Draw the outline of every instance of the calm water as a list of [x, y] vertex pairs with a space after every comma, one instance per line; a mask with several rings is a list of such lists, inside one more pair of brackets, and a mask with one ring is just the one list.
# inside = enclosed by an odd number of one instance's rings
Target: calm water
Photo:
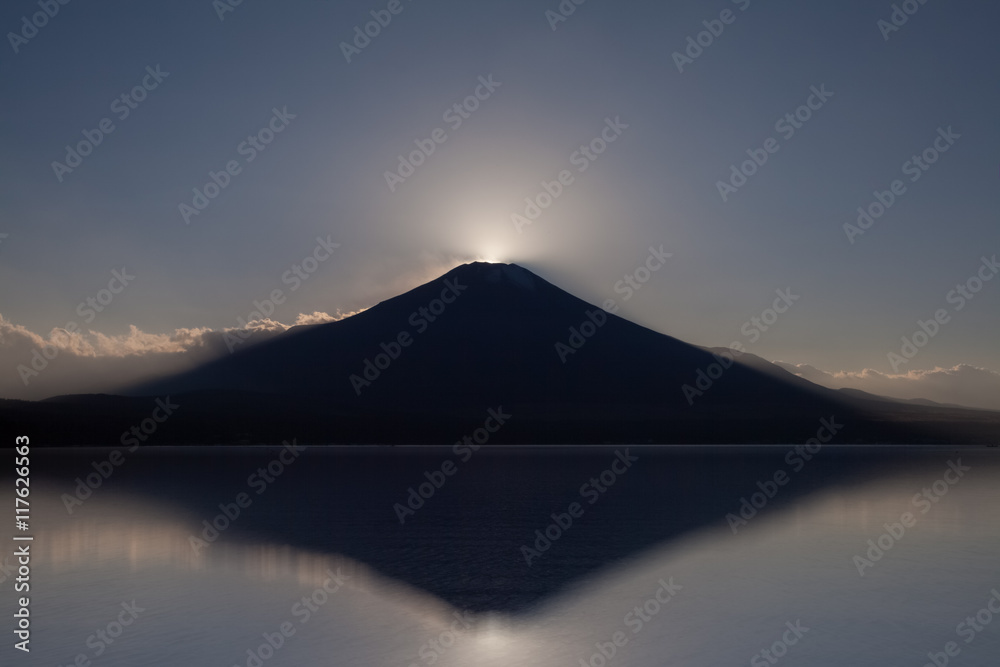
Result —
[[[931, 664], [928, 652], [953, 665], [996, 666], [1000, 650], [1000, 453], [988, 449], [827, 448], [812, 455], [789, 447], [611, 448], [523, 448], [456, 453], [450, 448], [308, 448], [296, 454], [275, 448], [204, 450], [157, 448], [124, 454], [120, 466], [105, 464], [112, 450], [34, 450], [32, 464], [31, 653], [13, 650], [14, 558], [0, 572], [0, 611], [6, 619], [0, 665], [64, 665], [80, 659], [95, 665], [288, 666], [649, 665], [915, 665]], [[96, 468], [111, 473], [96, 489], [77, 488]], [[2, 479], [5, 507], [13, 507], [12, 479]], [[223, 529], [205, 533], [204, 520]]]

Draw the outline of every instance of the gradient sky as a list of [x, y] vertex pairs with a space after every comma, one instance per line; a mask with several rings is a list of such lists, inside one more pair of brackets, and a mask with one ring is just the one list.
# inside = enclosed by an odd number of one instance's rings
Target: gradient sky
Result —
[[[389, 2], [245, 1], [220, 19], [211, 0], [183, 0], [167, 3], [69, 2], [15, 54], [8, 37], [0, 50], [3, 92], [0, 245], [0, 316], [42, 336], [78, 317], [77, 304], [107, 286], [112, 270], [126, 267], [137, 279], [85, 328], [106, 334], [231, 327], [282, 282], [283, 273], [312, 253], [319, 236], [341, 245], [273, 316], [292, 323], [299, 313], [355, 311], [425, 281], [466, 260], [491, 259], [516, 262], [591, 303], [616, 298], [624, 317], [693, 343], [712, 346], [741, 341], [755, 354], [832, 371], [870, 369], [890, 373], [887, 354], [941, 307], [953, 318], [903, 371], [968, 364], [1000, 372], [1000, 279], [990, 282], [958, 313], [945, 297], [1000, 249], [996, 212], [997, 156], [997, 5], [977, 1], [927, 2], [886, 40], [876, 23], [892, 14], [891, 2], [770, 3], [759, 0], [654, 3], [588, 0], [553, 31], [545, 14], [559, 2], [402, 0], [402, 11], [348, 64], [340, 46]], [[510, 217], [565, 168], [576, 178], [536, 222], [517, 233]], [[842, 228], [897, 178], [908, 188], [885, 215], [851, 245]], [[243, 171], [187, 226], [177, 207], [235, 158]], [[715, 184], [772, 136], [781, 148], [725, 203]], [[449, 138], [392, 193], [383, 174], [440, 126]], [[754, 343], [740, 333], [741, 325], [770, 306], [776, 289], [787, 287], [802, 298]], [[107, 116], [116, 127], [60, 184], [51, 166]], [[915, 183], [902, 173], [902, 165], [949, 127], [962, 137]], [[662, 244], [672, 258], [626, 303], [613, 286]], [[583, 174], [569, 162], [573, 152], [599, 135], [608, 117], [630, 126]], [[736, 19], [680, 73], [672, 55], [728, 8]], [[236, 147], [284, 107], [296, 118], [249, 164]], [[491, 75], [501, 86], [454, 132], [441, 116]], [[110, 106], [156, 65], [170, 75], [122, 121]], [[813, 85], [834, 95], [787, 141], [775, 122], [806, 102]], [[15, 0], [0, 9], [3, 33], [21, 30], [22, 17], [40, 11], [35, 1]], [[14, 376], [16, 362], [5, 358], [0, 373]]]

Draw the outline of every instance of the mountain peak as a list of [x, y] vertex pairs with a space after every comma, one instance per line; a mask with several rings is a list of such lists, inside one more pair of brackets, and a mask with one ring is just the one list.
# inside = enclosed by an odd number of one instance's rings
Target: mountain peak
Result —
[[538, 283], [541, 279], [533, 273], [517, 264], [497, 262], [475, 261], [458, 266], [447, 273], [442, 278], [453, 277], [457, 279], [472, 282], [482, 281], [494, 285], [502, 284], [532, 291], [536, 290]]

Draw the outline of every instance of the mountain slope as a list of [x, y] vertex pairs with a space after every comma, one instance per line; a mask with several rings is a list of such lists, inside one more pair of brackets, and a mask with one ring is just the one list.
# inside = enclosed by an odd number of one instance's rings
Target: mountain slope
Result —
[[[394, 400], [423, 410], [447, 405], [470, 407], [501, 399], [513, 403], [561, 405], [689, 407], [681, 386], [695, 383], [699, 370], [718, 363], [712, 353], [608, 314], [515, 265], [474, 263], [460, 266], [440, 278], [343, 321], [294, 329], [284, 336], [178, 376], [132, 389], [129, 394], [152, 394], [231, 390], [324, 397], [348, 406], [373, 406]], [[777, 397], [795, 402], [803, 399], [803, 388], [831, 398], [836, 394], [783, 372], [780, 380], [735, 365], [697, 403], [724, 404], [734, 398], [745, 404], [766, 403]], [[753, 392], [746, 393], [746, 382], [754, 382]], [[398, 345], [401, 333], [408, 346]], [[440, 302], [442, 294], [453, 303]]]

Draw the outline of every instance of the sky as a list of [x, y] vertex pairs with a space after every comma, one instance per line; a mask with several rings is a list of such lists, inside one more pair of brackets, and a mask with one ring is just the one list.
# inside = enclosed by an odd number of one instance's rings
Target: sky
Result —
[[[238, 327], [277, 289], [283, 300], [254, 327], [268, 331], [348, 316], [471, 260], [515, 262], [591, 303], [615, 299], [621, 316], [691, 343], [720, 347], [734, 343], [821, 382], [1000, 408], [1000, 281], [993, 259], [1000, 250], [995, 201], [998, 91], [992, 70], [1000, 51], [994, 32], [1000, 8], [977, 2], [836, 3], [692, 2], [373, 0], [369, 2], [182, 0], [169, 3], [55, 3], [15, 0], [0, 8], [2, 109], [0, 167], [0, 397], [38, 398], [90, 386], [68, 369], [25, 379], [20, 371], [43, 342], [54, 343], [65, 355], [106, 359], [108, 368], [154, 360], [147, 372], [205, 358], [214, 334]], [[657, 271], [644, 269], [652, 251], [670, 256]]]

